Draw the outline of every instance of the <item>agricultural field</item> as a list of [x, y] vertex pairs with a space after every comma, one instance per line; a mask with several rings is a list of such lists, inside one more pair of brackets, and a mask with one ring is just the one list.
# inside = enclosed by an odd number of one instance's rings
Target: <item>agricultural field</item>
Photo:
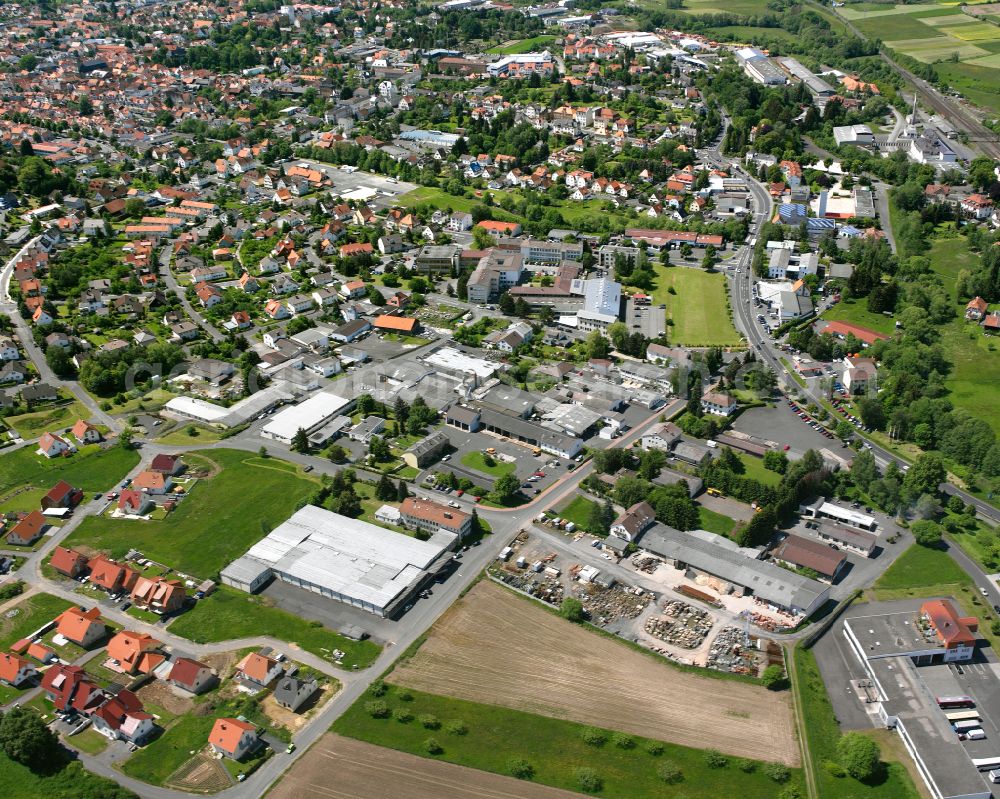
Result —
[[269, 794], [274, 799], [329, 799], [328, 779], [331, 773], [337, 773], [337, 799], [439, 799], [444, 796], [454, 799], [498, 799], [516, 796], [520, 799], [571, 799], [579, 794], [518, 780], [512, 777], [488, 774], [461, 766], [428, 759], [328, 733], [289, 770], [283, 779]]
[[652, 294], [654, 304], [665, 304], [667, 317], [674, 324], [667, 329], [667, 335], [672, 344], [695, 346], [739, 346], [743, 342], [729, 318], [725, 280], [721, 273], [709, 273], [697, 268], [679, 267], [664, 267], [655, 263], [657, 282]]
[[25, 439], [36, 438], [46, 431], [54, 432], [67, 427], [71, 427], [78, 419], [87, 419], [90, 413], [78, 400], [66, 403], [36, 411], [6, 417], [5, 423]]
[[[788, 696], [735, 680], [722, 688], [716, 679], [676, 670], [650, 656], [564, 620], [529, 601], [490, 582], [480, 582], [441, 619], [419, 651], [396, 667], [388, 679], [395, 684], [475, 702], [488, 702], [516, 710], [593, 725], [612, 726], [621, 731], [696, 748], [715, 748], [729, 755], [798, 765], [799, 754]], [[606, 688], [612, 684], [619, 687], [611, 693]]]
[[993, 111], [1000, 111], [1000, 93], [996, 90], [1000, 67], [1000, 28], [990, 14], [991, 6], [961, 6], [955, 2], [898, 5], [859, 3], [836, 8], [836, 13], [850, 22], [868, 37], [880, 39], [889, 47], [925, 63], [933, 63], [940, 75], [975, 103]]
[[188, 461], [195, 464], [206, 463], [212, 473], [197, 483], [188, 497], [179, 503], [176, 510], [162, 521], [137, 522], [99, 517], [87, 517], [68, 539], [67, 546], [82, 546], [109, 552], [112, 557], [122, 557], [129, 548], [139, 549], [148, 557], [181, 571], [201, 577], [212, 577], [229, 562], [245, 553], [250, 546], [291, 515], [299, 501], [305, 498], [316, 485], [314, 480], [300, 475], [297, 467], [275, 458], [265, 458], [243, 451], [219, 449]]

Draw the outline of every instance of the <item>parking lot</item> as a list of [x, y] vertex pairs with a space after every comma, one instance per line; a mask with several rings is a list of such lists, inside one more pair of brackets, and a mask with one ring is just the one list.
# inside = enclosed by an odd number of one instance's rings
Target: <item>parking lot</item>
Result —
[[[789, 449], [787, 453], [790, 459], [798, 459], [809, 449], [819, 450], [825, 448], [837, 453], [842, 451], [841, 442], [836, 439], [830, 440], [809, 426], [782, 400], [772, 407], [764, 407], [750, 408], [740, 414], [733, 425], [733, 429], [761, 438], [777, 442], [783, 446], [787, 445]], [[851, 452], [845, 451], [844, 457], [849, 458]]]
[[630, 298], [627, 303], [626, 319], [631, 332], [639, 332], [649, 339], [656, 339], [665, 333], [665, 310], [659, 305], [638, 305]]
[[333, 182], [332, 193], [350, 199], [363, 199], [376, 210], [383, 210], [395, 204], [395, 198], [415, 189], [416, 185], [391, 178], [358, 170], [349, 171], [339, 167], [306, 159], [297, 159], [294, 163], [323, 172]]

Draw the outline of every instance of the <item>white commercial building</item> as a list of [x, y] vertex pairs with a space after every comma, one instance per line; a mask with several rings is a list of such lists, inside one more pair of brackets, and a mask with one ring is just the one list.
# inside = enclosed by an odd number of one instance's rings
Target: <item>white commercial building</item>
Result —
[[450, 559], [450, 550], [458, 539], [454, 533], [440, 529], [424, 541], [313, 506], [307, 505], [253, 546], [244, 556], [229, 564], [221, 573], [222, 582], [248, 592], [257, 591], [273, 577], [383, 617], [390, 615]]
[[586, 331], [598, 329], [603, 330], [620, 319], [621, 297], [621, 285], [617, 282], [606, 278], [583, 280], [584, 303], [583, 307], [577, 314], [577, 328]]
[[337, 395], [328, 393], [319, 393], [296, 405], [287, 407], [275, 415], [261, 430], [262, 437], [280, 441], [290, 445], [299, 429], [303, 429], [310, 435], [335, 417], [340, 415], [354, 403], [354, 399], [346, 399]]

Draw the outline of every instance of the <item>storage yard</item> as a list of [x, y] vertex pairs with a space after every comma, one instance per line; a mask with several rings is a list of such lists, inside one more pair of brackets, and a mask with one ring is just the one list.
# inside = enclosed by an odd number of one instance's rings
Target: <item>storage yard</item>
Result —
[[[269, 795], [275, 799], [422, 799], [510, 799], [572, 799], [579, 794], [418, 756], [327, 733], [294, 767]], [[330, 774], [336, 774], [336, 789], [330, 789]]]
[[771, 692], [760, 686], [718, 680], [676, 670], [622, 644], [569, 623], [490, 581], [480, 582], [439, 621], [417, 653], [399, 665], [388, 678], [390, 682], [428, 692], [607, 727], [693, 747], [712, 748], [737, 756], [799, 764], [799, 756], [788, 695]]

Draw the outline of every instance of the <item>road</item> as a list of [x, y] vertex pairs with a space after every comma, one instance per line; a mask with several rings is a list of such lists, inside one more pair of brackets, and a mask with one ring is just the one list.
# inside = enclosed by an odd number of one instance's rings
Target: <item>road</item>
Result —
[[114, 431], [120, 430], [121, 424], [101, 409], [99, 405], [76, 380], [64, 380], [56, 376], [48, 365], [43, 352], [35, 343], [30, 325], [21, 315], [18, 305], [11, 297], [9, 291], [15, 263], [25, 251], [31, 248], [38, 241], [37, 237], [32, 239], [5, 264], [0, 276], [0, 311], [9, 317], [20, 341], [24, 356], [34, 364], [42, 381], [54, 387], [69, 393], [88, 409], [91, 420], [102, 424]]
[[193, 307], [187, 298], [185, 289], [177, 282], [170, 265], [172, 249], [167, 245], [161, 248], [158, 258], [161, 273], [163, 274], [166, 285], [175, 293], [188, 316], [204, 330], [208, 333], [214, 342], [221, 342], [225, 337]]
[[[811, 382], [803, 389], [795, 383], [790, 372], [781, 362], [779, 352], [770, 336], [762, 331], [755, 321], [752, 300], [753, 273], [752, 268], [753, 250], [747, 245], [735, 258], [734, 269], [729, 272], [729, 282], [734, 321], [738, 331], [744, 334], [760, 360], [767, 364], [778, 375], [786, 390], [793, 389], [803, 392], [819, 406], [825, 398]], [[765, 187], [744, 170], [738, 169], [750, 188], [753, 201], [753, 219], [756, 231], [772, 213], [772, 200]], [[939, 488], [948, 495], [957, 495], [966, 503], [975, 507], [979, 516], [993, 524], [1000, 522], [1000, 510], [950, 483], [943, 483]], [[866, 444], [881, 467], [894, 460], [900, 468], [908, 468], [908, 463], [872, 441]], [[885, 186], [880, 186], [875, 194], [879, 199], [879, 212], [885, 228], [890, 228]], [[726, 162], [725, 157], [717, 151], [702, 151], [703, 156], [717, 162]]]
[[[482, 544], [463, 553], [459, 568], [427, 598], [417, 601], [398, 626], [398, 635], [387, 643], [375, 663], [361, 671], [342, 671], [306, 651], [292, 650], [286, 642], [260, 637], [201, 645], [171, 634], [168, 629], [137, 620], [107, 602], [99, 602], [103, 616], [127, 628], [148, 633], [164, 644], [194, 657], [220, 651], [268, 645], [288, 652], [295, 659], [337, 678], [343, 687], [294, 737], [296, 752], [277, 751], [247, 780], [215, 795], [224, 799], [257, 799], [364, 693], [368, 686], [394, 662], [397, 657], [426, 632], [495, 558], [518, 529], [527, 525], [544, 509], [558, 504], [577, 491], [580, 482], [594, 470], [590, 460], [563, 477], [524, 506], [509, 509], [478, 507], [479, 513], [494, 531]], [[96, 500], [80, 506], [68, 523], [29, 556], [17, 575], [28, 584], [28, 592], [45, 591], [88, 606], [85, 596], [68, 589], [65, 584], [47, 579], [40, 570], [53, 549], [76, 529], [83, 519], [98, 512], [106, 501]], [[124, 775], [103, 759], [80, 753], [80, 760], [89, 770], [112, 779], [147, 799], [181, 799], [189, 793], [151, 786]], [[127, 475], [133, 477], [158, 453], [229, 446], [256, 451], [260, 440], [245, 435], [203, 447], [167, 447], [142, 441], [142, 462]], [[671, 415], [684, 405], [680, 399], [651, 415], [611, 445], [617, 447], [628, 447], [664, 414]], [[305, 455], [288, 454], [295, 461], [312, 463], [321, 471], [335, 467]], [[470, 510], [474, 503], [463, 499], [462, 506]]]

